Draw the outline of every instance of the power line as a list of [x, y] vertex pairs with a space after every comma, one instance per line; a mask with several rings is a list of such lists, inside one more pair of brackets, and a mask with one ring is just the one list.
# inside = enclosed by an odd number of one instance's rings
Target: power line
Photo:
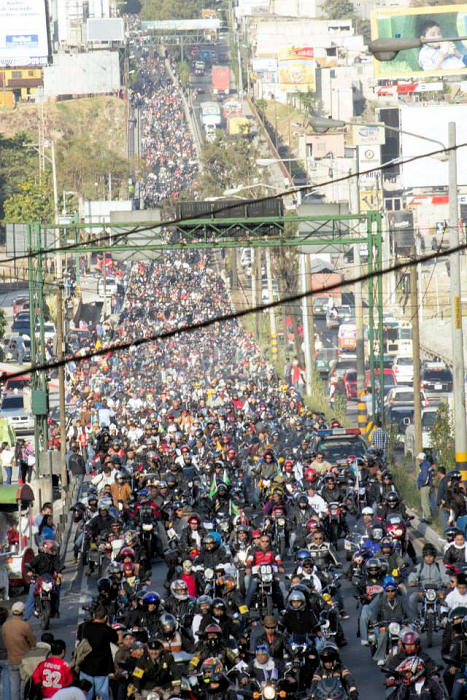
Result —
[[[203, 329], [218, 323], [223, 323], [243, 317], [247, 315], [293, 303], [310, 296], [316, 295], [342, 287], [347, 287], [359, 282], [377, 278], [386, 274], [415, 266], [422, 262], [438, 259], [467, 249], [467, 244], [463, 243], [458, 245], [443, 252], [436, 251], [423, 256], [395, 264], [387, 268], [365, 273], [356, 277], [330, 284], [318, 290], [309, 290], [253, 307], [216, 316], [200, 321], [182, 326], [166, 331], [107, 346], [81, 355], [76, 355], [40, 365], [34, 365], [11, 374], [8, 378], [12, 378], [20, 376], [59, 368], [71, 362], [79, 363], [97, 357], [158, 341], [168, 339], [181, 334]], [[7, 377], [2, 377], [0, 382], [5, 382]]]
[[[323, 187], [352, 179], [360, 176], [383, 171], [394, 166], [394, 162], [388, 162], [363, 171], [356, 171], [343, 176], [326, 181], [317, 185], [305, 185], [280, 192], [276, 194], [244, 201], [247, 203], [260, 203], [299, 193], [310, 192]], [[75, 243], [52, 248], [41, 249], [11, 258], [0, 259], [0, 264], [17, 261], [17, 260], [34, 258], [40, 255], [45, 255], [52, 253], [64, 252], [84, 246], [91, 246], [109, 240], [109, 234], [99, 236], [84, 242]], [[200, 214], [188, 218], [184, 217], [175, 218], [170, 220], [152, 223], [148, 226], [138, 227], [113, 235], [112, 240], [116, 241], [123, 237], [181, 223], [188, 221], [205, 218], [206, 214]], [[417, 155], [397, 162], [399, 166], [459, 149], [467, 146], [467, 142]], [[215, 210], [216, 214], [227, 211], [239, 206], [238, 202], [227, 204]], [[118, 228], [118, 226], [109, 222], [102, 225], [107, 227]], [[54, 227], [51, 223], [50, 228], [60, 228]]]

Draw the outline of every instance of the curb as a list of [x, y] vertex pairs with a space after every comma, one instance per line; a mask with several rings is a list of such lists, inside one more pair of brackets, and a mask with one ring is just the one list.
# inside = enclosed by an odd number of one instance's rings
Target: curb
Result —
[[414, 518], [411, 522], [411, 534], [420, 537], [426, 542], [433, 544], [439, 553], [443, 555], [446, 542], [436, 530], [431, 526], [421, 522], [419, 515], [414, 509], [408, 509], [409, 514]]

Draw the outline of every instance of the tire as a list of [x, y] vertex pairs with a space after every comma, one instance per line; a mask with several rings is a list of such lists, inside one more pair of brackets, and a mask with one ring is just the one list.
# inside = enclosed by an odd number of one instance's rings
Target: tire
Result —
[[39, 621], [41, 629], [46, 630], [48, 629], [50, 624], [51, 610], [51, 602], [48, 600], [42, 600], [41, 604], [39, 616]]
[[266, 595], [266, 615], [271, 616], [273, 615], [273, 603], [272, 596], [268, 595], [267, 597]]
[[433, 620], [431, 615], [429, 615], [426, 619], [426, 639], [427, 647], [430, 648], [433, 646]]

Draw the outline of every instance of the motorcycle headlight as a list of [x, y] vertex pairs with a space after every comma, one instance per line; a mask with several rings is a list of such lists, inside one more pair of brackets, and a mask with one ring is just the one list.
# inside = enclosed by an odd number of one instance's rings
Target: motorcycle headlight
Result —
[[436, 600], [437, 594], [436, 590], [434, 589], [427, 589], [425, 592], [426, 600], [429, 602], [433, 602]]
[[241, 550], [237, 553], [237, 557], [238, 559], [241, 563], [245, 563], [247, 558], [247, 554], [246, 550]]
[[273, 700], [276, 696], [276, 689], [273, 685], [267, 684], [263, 687], [263, 695], [265, 699], [266, 700]]
[[278, 525], [282, 527], [285, 526], [285, 519], [280, 517], [279, 519], [278, 517]]
[[204, 573], [205, 577], [205, 579], [210, 580], [212, 580], [214, 577], [214, 573], [213, 569], [209, 568], [207, 568]]
[[144, 523], [142, 526], [143, 531], [151, 531], [153, 529], [153, 525], [151, 524]]
[[400, 630], [400, 624], [396, 622], [391, 622], [389, 625], [389, 633], [394, 636], [399, 634]]
[[42, 589], [47, 592], [51, 591], [53, 586], [52, 582], [44, 582], [42, 585]]

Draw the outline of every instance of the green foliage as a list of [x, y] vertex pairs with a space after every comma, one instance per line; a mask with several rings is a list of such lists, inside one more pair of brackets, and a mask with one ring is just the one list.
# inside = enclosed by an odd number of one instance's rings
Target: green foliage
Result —
[[350, 18], [354, 13], [354, 7], [352, 3], [347, 0], [326, 0], [322, 5], [323, 13], [330, 19], [335, 19]]
[[138, 14], [141, 10], [142, 9], [142, 5], [141, 0], [125, 0], [123, 8], [123, 12], [126, 14]]
[[4, 202], [4, 221], [10, 223], [28, 223], [39, 222], [44, 224], [52, 222], [54, 218], [53, 194], [50, 175], [44, 173], [41, 184], [32, 179], [27, 179], [18, 186], [17, 191], [9, 196]]
[[406, 459], [401, 463], [394, 463], [391, 470], [396, 488], [404, 503], [410, 507], [416, 509], [419, 513], [421, 510], [420, 493], [416, 484], [416, 476], [411, 459]]
[[268, 104], [267, 100], [263, 99], [259, 98], [261, 99], [256, 100], [255, 103], [257, 109], [260, 114], [263, 115], [265, 114]]
[[[206, 144], [203, 148], [201, 157], [203, 168], [198, 187], [199, 192], [203, 197], [210, 196], [221, 196], [226, 189], [232, 189], [240, 185], [246, 185], [254, 184], [254, 179], [259, 179], [258, 169], [256, 163], [259, 153], [255, 147], [247, 140], [241, 139], [234, 141], [225, 141], [219, 136], [214, 143]], [[259, 191], [264, 190], [258, 183], [258, 192], [253, 189], [240, 192], [239, 196], [249, 198], [259, 195]]]
[[142, 0], [141, 17], [144, 20], [190, 19], [200, 17], [201, 9], [206, 5], [199, 0]]
[[0, 309], [0, 338], [3, 338], [6, 329], [7, 323], [5, 312], [3, 309]]
[[20, 184], [24, 182], [30, 177], [32, 172], [37, 172], [38, 164], [38, 157], [36, 152], [28, 146], [32, 141], [26, 132], [21, 131], [16, 133], [14, 137], [10, 138], [5, 138], [0, 135], [0, 220], [4, 220], [4, 202], [6, 198], [19, 191]]
[[188, 61], [181, 61], [178, 65], [178, 69], [181, 83], [185, 87], [188, 85], [190, 76], [190, 67]]
[[430, 435], [432, 448], [437, 457], [437, 464], [445, 467], [447, 471], [455, 468], [455, 445], [453, 423], [452, 417], [450, 413], [447, 403], [441, 403], [438, 408], [434, 425], [430, 432]]

